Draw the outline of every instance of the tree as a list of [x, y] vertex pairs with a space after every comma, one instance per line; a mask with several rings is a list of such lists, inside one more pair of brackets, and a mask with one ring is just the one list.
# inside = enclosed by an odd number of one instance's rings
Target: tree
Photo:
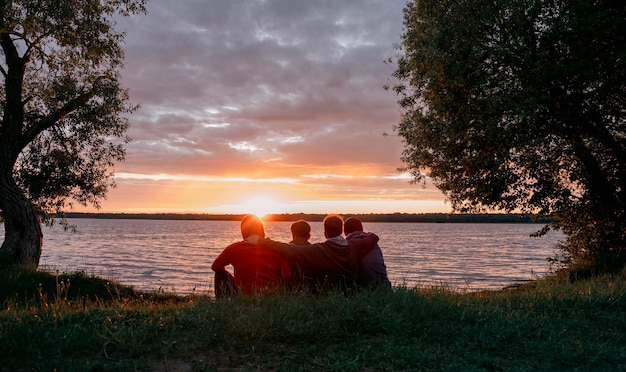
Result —
[[137, 108], [130, 104], [127, 92], [120, 86], [118, 69], [123, 65], [123, 51], [120, 45], [125, 34], [115, 30], [115, 15], [125, 16], [145, 12], [144, 0], [0, 0], [0, 70], [3, 80], [0, 90], [0, 208], [5, 224], [5, 236], [0, 252], [15, 262], [37, 267], [40, 259], [43, 236], [40, 223], [76, 204], [99, 206], [98, 202], [112, 186], [112, 165], [124, 159], [128, 121], [126, 115]]
[[404, 140], [403, 169], [412, 173], [414, 182], [424, 182], [427, 176], [444, 192], [455, 210], [481, 212], [491, 210], [514, 211], [550, 217], [554, 222], [541, 230], [562, 229], [568, 239], [561, 245], [564, 264], [591, 264], [597, 267], [622, 267], [626, 261], [626, 4], [622, 1], [555, 0], [413, 0], [404, 9], [404, 26], [395, 73], [398, 82], [394, 87], [404, 114], [395, 129]]

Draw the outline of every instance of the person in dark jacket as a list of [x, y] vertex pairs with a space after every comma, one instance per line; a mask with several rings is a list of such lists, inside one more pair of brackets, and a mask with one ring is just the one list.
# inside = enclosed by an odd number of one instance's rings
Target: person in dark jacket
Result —
[[364, 233], [348, 240], [343, 237], [343, 218], [338, 215], [328, 215], [323, 219], [324, 231], [327, 241], [305, 246], [296, 246], [263, 238], [259, 239], [258, 244], [263, 247], [282, 254], [294, 265], [298, 267], [305, 277], [314, 278], [316, 290], [337, 289], [346, 292], [356, 287], [359, 261], [378, 243], [378, 236], [370, 233]]
[[[377, 243], [371, 251], [362, 257], [359, 263], [357, 282], [362, 288], [370, 288], [383, 287], [390, 288], [391, 284], [388, 278], [386, 267], [381, 249]], [[344, 221], [344, 233], [347, 239], [349, 240], [358, 236], [364, 233], [362, 223], [358, 218], [350, 217]]]
[[[296, 264], [290, 261], [290, 264], [292, 272], [292, 277], [290, 283], [290, 288], [292, 291], [303, 292], [301, 291], [310, 292], [315, 292], [316, 282], [315, 278], [307, 276]], [[312, 245], [309, 241], [311, 236], [310, 231], [311, 231], [311, 227], [309, 223], [303, 220], [299, 220], [292, 223], [290, 227], [290, 230], [292, 234], [292, 239], [289, 244], [298, 247]]]

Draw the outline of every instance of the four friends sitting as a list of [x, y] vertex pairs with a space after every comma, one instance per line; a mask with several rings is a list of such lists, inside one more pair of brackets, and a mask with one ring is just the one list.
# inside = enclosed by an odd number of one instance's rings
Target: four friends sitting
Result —
[[[327, 215], [323, 221], [325, 242], [310, 244], [310, 225], [302, 219], [291, 224], [292, 239], [290, 243], [279, 242], [266, 238], [262, 221], [255, 215], [245, 215], [241, 223], [242, 241], [229, 245], [214, 261], [211, 268], [215, 273], [215, 296], [219, 298], [237, 293], [250, 294], [283, 290], [287, 288], [310, 291], [314, 293], [327, 290], [339, 290], [346, 293], [359, 288], [369, 288], [379, 286], [390, 287], [381, 249], [378, 245], [378, 236], [372, 233], [363, 232], [361, 221], [355, 218], [350, 218], [345, 221], [338, 215]], [[226, 268], [229, 264], [235, 269], [232, 275]]]

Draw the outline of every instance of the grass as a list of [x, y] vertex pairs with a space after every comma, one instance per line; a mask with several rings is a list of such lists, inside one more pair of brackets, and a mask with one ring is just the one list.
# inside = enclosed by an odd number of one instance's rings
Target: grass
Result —
[[514, 290], [461, 293], [443, 287], [417, 288], [396, 287], [391, 291], [367, 291], [346, 297], [339, 294], [316, 296], [297, 294], [279, 294], [254, 297], [243, 297], [217, 301], [207, 296], [176, 296], [159, 293], [140, 293], [122, 285], [79, 273], [61, 275], [9, 267], [0, 272], [2, 309], [0, 314], [0, 369], [4, 370], [123, 371], [181, 370], [208, 371], [219, 369], [254, 370], [337, 370], [346, 371], [399, 370], [449, 371], [606, 370], [626, 370], [626, 273], [607, 275], [572, 282], [563, 275], [544, 279]]

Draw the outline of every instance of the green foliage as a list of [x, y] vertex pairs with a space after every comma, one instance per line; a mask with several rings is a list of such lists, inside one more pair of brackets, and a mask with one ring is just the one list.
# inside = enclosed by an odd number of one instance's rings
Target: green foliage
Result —
[[396, 77], [399, 82], [393, 89], [400, 95], [399, 105], [406, 111], [396, 129], [405, 142], [403, 160], [417, 182], [423, 182], [428, 175], [450, 200], [455, 209], [462, 212], [494, 209], [542, 215], [554, 219], [553, 228], [562, 230], [569, 238], [563, 248], [565, 262], [587, 262], [608, 268], [623, 267], [626, 257], [621, 251], [626, 248], [626, 51], [626, 5], [618, 2], [561, 1], [541, 0], [511, 1], [507, 0], [462, 2], [454, 1], [417, 0], [407, 3]]
[[36, 267], [40, 259], [42, 234], [39, 222], [72, 208], [74, 204], [99, 206], [99, 201], [114, 184], [112, 180], [112, 168], [115, 163], [124, 159], [128, 117], [137, 107], [129, 103], [128, 92], [120, 86], [119, 73], [123, 60], [122, 44], [124, 33], [115, 29], [115, 17], [145, 11], [144, 0], [19, 0], [15, 1], [0, 1], [0, 71], [2, 80], [0, 86], [0, 210], [5, 223], [5, 239], [0, 249], [16, 261]]
[[[105, 194], [110, 182], [110, 169], [114, 162], [124, 159], [124, 133], [128, 125], [125, 115], [135, 109], [128, 102], [127, 92], [120, 87], [118, 70], [123, 63], [122, 32], [114, 29], [113, 14], [143, 11], [143, 0], [69, 1], [12, 1], [1, 5], [2, 48], [0, 52], [4, 84], [0, 85], [1, 141], [8, 146], [1, 148], [2, 153], [15, 162], [1, 166], [13, 166], [17, 183], [42, 213], [60, 211], [74, 200], [84, 205], [88, 203], [97, 205], [97, 200]], [[15, 81], [23, 83], [21, 89], [15, 86]], [[122, 142], [115, 142], [114, 138], [121, 138]]]
[[[619, 370], [626, 367], [626, 317], [623, 310], [626, 305], [626, 273], [594, 277], [571, 282], [567, 272], [511, 290], [462, 293], [441, 287], [397, 288], [392, 290], [366, 291], [347, 297], [337, 293], [315, 296], [294, 293], [251, 297], [238, 297], [219, 301], [203, 296], [180, 297], [140, 293], [119, 286], [110, 297], [100, 288], [119, 285], [80, 273], [66, 276], [8, 267], [0, 272], [0, 280], [20, 289], [19, 293], [5, 292], [0, 294], [3, 307], [0, 313], [0, 356], [5, 370], [213, 370], [218, 369], [297, 370]], [[86, 298], [107, 298], [92, 302]]]

